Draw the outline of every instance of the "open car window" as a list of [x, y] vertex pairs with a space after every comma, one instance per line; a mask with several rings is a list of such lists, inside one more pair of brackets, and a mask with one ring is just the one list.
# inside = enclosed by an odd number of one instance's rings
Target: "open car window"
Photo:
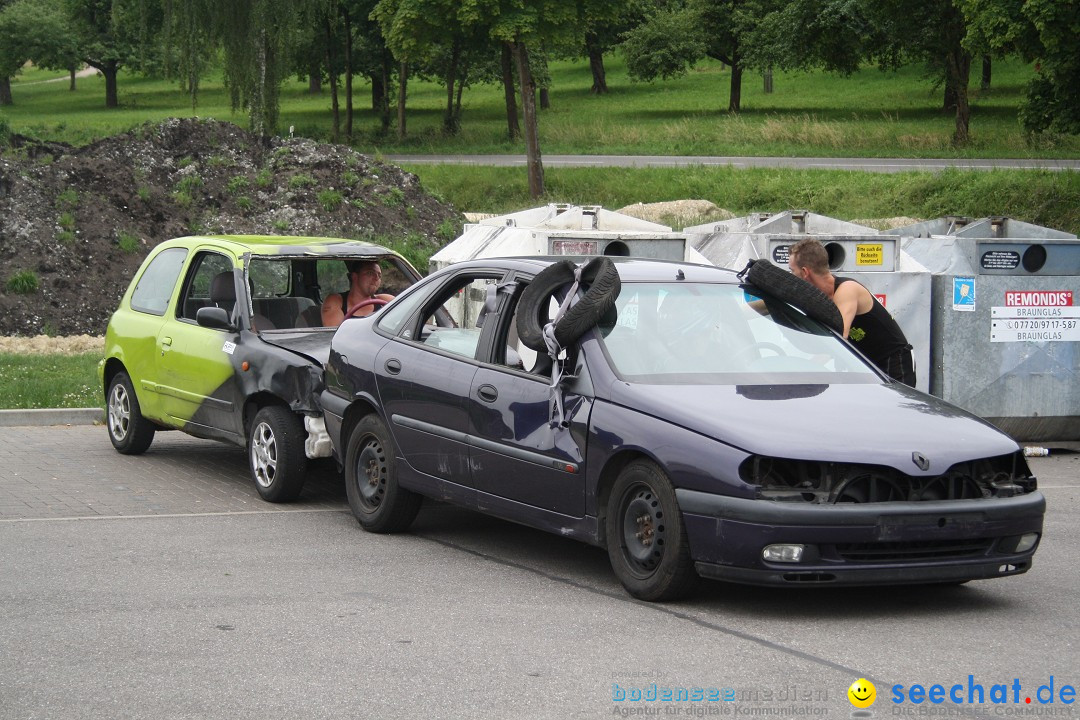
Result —
[[625, 283], [616, 302], [616, 313], [599, 324], [604, 346], [615, 370], [627, 380], [648, 383], [715, 383], [719, 384], [880, 382], [879, 376], [856, 354], [824, 326], [786, 304], [754, 296], [735, 285], [696, 283]]

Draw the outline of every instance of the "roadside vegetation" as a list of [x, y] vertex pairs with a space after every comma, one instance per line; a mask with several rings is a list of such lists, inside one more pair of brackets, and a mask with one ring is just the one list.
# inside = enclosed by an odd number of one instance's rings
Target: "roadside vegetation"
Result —
[[[788, 209], [803, 209], [847, 220], [898, 217], [934, 218], [946, 215], [988, 216], [1003, 215], [1080, 235], [1080, 172], [999, 170], [983, 172], [954, 170], [940, 172], [874, 173], [847, 171], [780, 169], [735, 169], [728, 167], [696, 166], [685, 168], [550, 168], [546, 170], [548, 201], [595, 205], [616, 209], [633, 203], [702, 198], [738, 215], [761, 211], [772, 212]], [[519, 169], [474, 166], [418, 165], [405, 168], [417, 174], [426, 189], [456, 206], [477, 212], [506, 213], [532, 206], [527, 181]]]
[[104, 407], [104, 397], [96, 378], [96, 367], [102, 356], [99, 351], [69, 355], [56, 353], [44, 354], [29, 354], [0, 352], [0, 408], [9, 409], [65, 408]]

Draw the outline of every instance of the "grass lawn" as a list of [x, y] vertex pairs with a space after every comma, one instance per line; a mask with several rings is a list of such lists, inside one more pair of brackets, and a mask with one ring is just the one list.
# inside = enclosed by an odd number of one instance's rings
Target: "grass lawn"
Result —
[[[716, 62], [705, 62], [682, 79], [653, 83], [630, 83], [620, 56], [606, 57], [610, 94], [600, 97], [590, 95], [591, 76], [587, 62], [552, 62], [552, 109], [540, 112], [541, 152], [555, 153], [800, 156], [935, 157], [1073, 157], [1080, 155], [1080, 137], [1046, 137], [1030, 146], [1018, 124], [1016, 110], [1033, 68], [1017, 60], [995, 60], [992, 89], [980, 92], [977, 73], [972, 75], [972, 143], [958, 152], [950, 146], [954, 118], [940, 109], [942, 95], [915, 65], [890, 73], [867, 67], [851, 77], [814, 73], [778, 73], [773, 94], [764, 94], [760, 77], [748, 72], [743, 79], [743, 111], [735, 116], [726, 112], [729, 72]], [[203, 81], [197, 109], [175, 83], [121, 73], [119, 84], [120, 109], [104, 109], [104, 83], [100, 77], [81, 78], [73, 94], [65, 82], [26, 84], [51, 75], [30, 68], [13, 84], [14, 105], [0, 109], [0, 118], [14, 131], [78, 144], [126, 130], [144, 122], [172, 116], [209, 116], [246, 125], [246, 115], [232, 112], [219, 76]], [[445, 91], [434, 82], [409, 82], [408, 140], [402, 143], [380, 133], [370, 106], [370, 84], [358, 80], [353, 90], [357, 111], [353, 145], [366, 152], [522, 153], [523, 143], [508, 143], [501, 86], [480, 84], [465, 90], [461, 133], [449, 138], [440, 131]], [[306, 83], [292, 78], [282, 88], [280, 129], [327, 140], [331, 129], [329, 89], [317, 96], [308, 94]]]
[[52, 354], [36, 354], [30, 355], [7, 353], [0, 353], [0, 408], [8, 409], [104, 407], [104, 397], [98, 385], [96, 373], [101, 352], [72, 355]]
[[[1080, 234], [1080, 173], [1068, 172], [999, 170], [983, 172], [948, 170], [943, 172], [879, 173], [844, 171], [697, 166], [685, 168], [549, 168], [545, 170], [546, 202], [597, 204], [613, 210], [640, 201], [650, 202], [690, 198], [708, 200], [736, 214], [801, 208], [847, 220], [904, 216], [925, 219], [955, 214], [977, 217], [1000, 215]], [[419, 165], [406, 168], [418, 175], [425, 188], [452, 202], [455, 206], [477, 212], [505, 213], [537, 205], [529, 196], [527, 179], [521, 168], [498, 168], [478, 166]]]

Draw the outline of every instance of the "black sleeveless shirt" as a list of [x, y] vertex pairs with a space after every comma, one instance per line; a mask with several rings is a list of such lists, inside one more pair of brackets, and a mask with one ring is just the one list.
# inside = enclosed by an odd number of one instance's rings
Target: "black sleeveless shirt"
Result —
[[[907, 350], [911, 347], [896, 321], [872, 294], [873, 304], [868, 312], [856, 315], [853, 319], [848, 337], [861, 352], [879, 367], [887, 368], [887, 360], [901, 350]], [[852, 281], [857, 282], [850, 278], [835, 277], [834, 289], [844, 282]]]

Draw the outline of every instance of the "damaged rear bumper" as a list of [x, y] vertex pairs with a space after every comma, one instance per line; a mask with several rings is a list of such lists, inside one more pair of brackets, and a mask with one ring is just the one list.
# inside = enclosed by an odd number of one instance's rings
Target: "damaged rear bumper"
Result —
[[[729, 497], [689, 490], [676, 490], [697, 572], [704, 577], [756, 585], [873, 585], [956, 582], [1021, 574], [1029, 569], [1039, 541], [1026, 550], [1016, 551], [1020, 537], [1033, 533], [1041, 538], [1046, 499], [1037, 491], [1019, 497], [966, 500], [815, 505]], [[764, 547], [776, 544], [804, 545], [803, 558], [798, 562], [773, 562], [763, 560]]]

